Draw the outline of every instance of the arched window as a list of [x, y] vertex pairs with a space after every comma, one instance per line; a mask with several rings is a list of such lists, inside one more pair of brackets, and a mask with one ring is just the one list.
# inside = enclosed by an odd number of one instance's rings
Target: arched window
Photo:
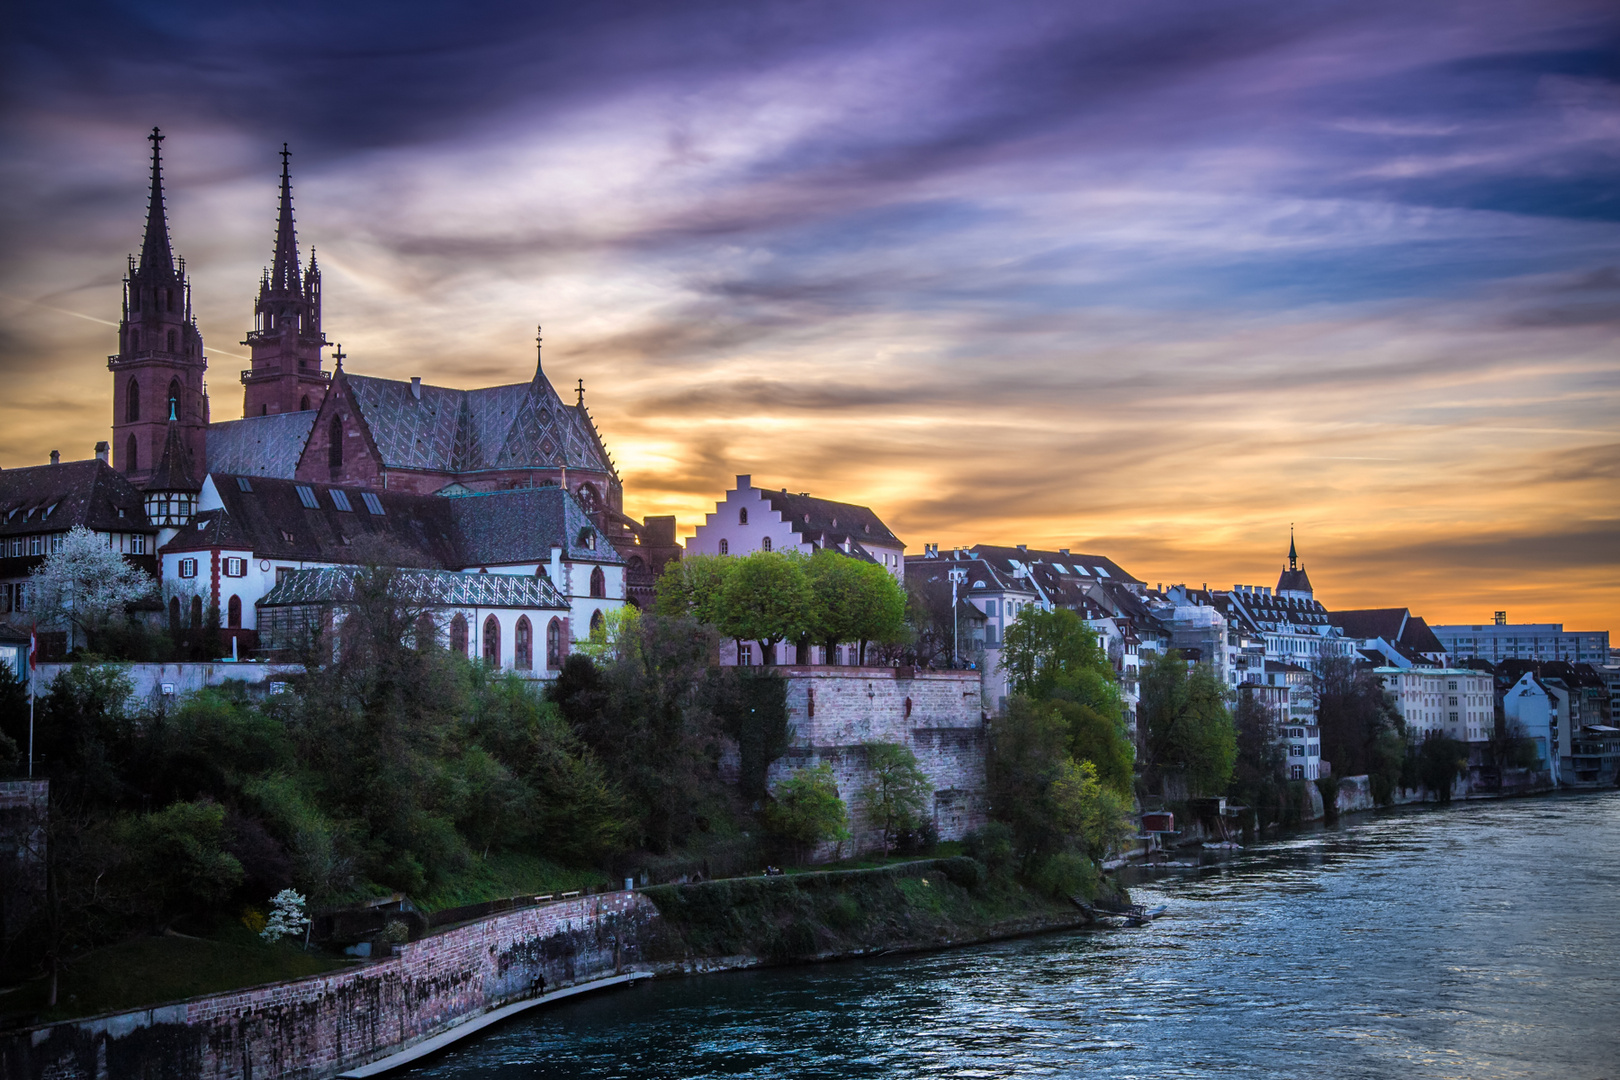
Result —
[[527, 616], [521, 616], [516, 624], [514, 640], [514, 667], [521, 670], [531, 670], [533, 666], [533, 653], [532, 626]]
[[560, 620], [553, 617], [548, 624], [546, 634], [546, 647], [547, 667], [552, 670], [559, 669], [562, 663], [562, 630]]
[[232, 629], [240, 629], [242, 625], [242, 603], [239, 595], [232, 595], [228, 602], [228, 613], [227, 617], [228, 627]]
[[177, 332], [172, 329], [167, 332], [167, 349], [170, 353], [174, 353], [177, 348]]
[[772, 543], [772, 539], [768, 536], [762, 538], [762, 551], [766, 552], [770, 552], [773, 550]]
[[729, 555], [729, 543], [727, 539], [723, 538], [719, 540], [719, 555]]
[[343, 444], [344, 432], [340, 418], [334, 417], [330, 423], [329, 432], [329, 448], [328, 453], [329, 467], [333, 469], [340, 469], [343, 463]]
[[306, 395], [301, 398], [300, 405], [300, 411], [308, 411], [310, 408], [310, 402], [309, 397]]
[[748, 511], [746, 507], [740, 509], [739, 514], [739, 525], [748, 525]]
[[424, 612], [417, 619], [414, 632], [414, 647], [418, 650], [423, 650], [437, 643], [437, 627], [432, 615]]
[[181, 396], [181, 387], [177, 379], [173, 379], [169, 385], [168, 396], [168, 412], [167, 419], [180, 420]]
[[499, 622], [493, 614], [486, 618], [483, 628], [482, 653], [485, 663], [492, 668], [499, 668], [501, 655], [500, 628]]
[[190, 625], [191, 629], [196, 630], [202, 628], [203, 616], [203, 602], [200, 595], [193, 595], [190, 607]]
[[182, 630], [181, 617], [181, 605], [178, 597], [171, 597], [169, 604], [169, 618], [171, 635], [178, 637]]
[[602, 611], [599, 609], [593, 613], [590, 622], [590, 634], [593, 639], [600, 634], [605, 633], [605, 619]]
[[126, 400], [126, 422], [138, 422], [140, 418], [140, 392], [138, 380], [131, 377], [128, 386]]
[[137, 449], [137, 440], [135, 435], [131, 434], [127, 439], [125, 456], [123, 464], [125, 473], [135, 472], [138, 468]]
[[605, 575], [600, 567], [594, 567], [592, 571], [589, 582], [589, 593], [590, 597], [605, 598]]
[[464, 616], [458, 613], [451, 619], [449, 634], [449, 647], [451, 651], [465, 657], [468, 649], [468, 624]]

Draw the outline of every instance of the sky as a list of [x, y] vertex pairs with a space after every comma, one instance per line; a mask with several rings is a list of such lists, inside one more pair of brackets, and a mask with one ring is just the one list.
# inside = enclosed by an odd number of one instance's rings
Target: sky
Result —
[[742, 472], [755, 482], [872, 506], [909, 546], [1025, 543], [1105, 554], [1148, 583], [1274, 584], [1294, 525], [1302, 560], [1329, 609], [1406, 605], [1432, 623], [1550, 621], [1620, 631], [1620, 8], [1575, 0], [1432, 2], [748, 2], [166, 4], [23, 0], [0, 47], [0, 468], [86, 457], [107, 434], [121, 277], [144, 224], [150, 127], [163, 127], [170, 233], [189, 265], [217, 420], [235, 417], [258, 274], [270, 256], [282, 142], [290, 145], [301, 251], [317, 248], [324, 275], [324, 325], [352, 371], [466, 388], [528, 379], [541, 323], [546, 371], [565, 397], [577, 381], [621, 472], [630, 514], [676, 514], [686, 534]]

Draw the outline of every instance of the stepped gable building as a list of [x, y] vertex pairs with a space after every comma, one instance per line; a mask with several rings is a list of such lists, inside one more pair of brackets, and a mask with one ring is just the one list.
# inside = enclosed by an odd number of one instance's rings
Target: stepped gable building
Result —
[[260, 280], [253, 327], [243, 342], [251, 349], [250, 369], [242, 371], [243, 418], [211, 423], [205, 380], [207, 361], [193, 315], [184, 263], [172, 255], [162, 187], [160, 132], [154, 128], [147, 226], [139, 261], [130, 257], [117, 355], [108, 358], [113, 377], [114, 465], [159, 508], [164, 526], [181, 525], [211, 472], [422, 494], [458, 494], [554, 486], [578, 498], [598, 535], [626, 558], [631, 602], [646, 605], [664, 563], [680, 557], [673, 516], [636, 521], [624, 514], [622, 481], [584, 402], [583, 381], [572, 404], [562, 401], [538, 362], [531, 380], [511, 385], [462, 390], [346, 372], [340, 347], [330, 374], [324, 367], [321, 274], [312, 250], [307, 267], [300, 264], [288, 150], [283, 146], [278, 213], [271, 263]]
[[807, 554], [828, 547], [850, 556], [881, 565], [898, 579], [904, 580], [904, 544], [870, 508], [811, 496], [807, 493], [755, 487], [749, 475], [737, 475], [735, 488], [727, 492], [686, 545], [692, 554], [743, 555], [756, 551], [797, 551]]

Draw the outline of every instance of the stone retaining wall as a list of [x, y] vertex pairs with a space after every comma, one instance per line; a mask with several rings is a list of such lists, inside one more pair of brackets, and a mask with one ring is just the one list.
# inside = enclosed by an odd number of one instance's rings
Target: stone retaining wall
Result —
[[184, 1080], [319, 1080], [401, 1050], [505, 1003], [547, 990], [611, 975], [634, 963], [658, 916], [655, 907], [638, 892], [616, 892], [528, 908], [445, 931], [398, 947], [393, 956], [345, 971], [130, 1012], [44, 1026], [0, 1036], [0, 1077], [4, 1080], [114, 1080], [161, 1077]]
[[831, 764], [841, 793], [855, 815], [856, 851], [877, 847], [881, 838], [863, 821], [859, 793], [868, 782], [865, 742], [897, 743], [911, 749], [935, 790], [929, 813], [941, 840], [958, 840], [987, 821], [985, 790], [988, 734], [981, 704], [980, 675], [974, 671], [911, 671], [907, 669], [815, 666], [777, 668], [787, 682], [787, 711], [795, 732], [792, 748], [769, 769], [768, 781], [774, 785], [794, 769]]

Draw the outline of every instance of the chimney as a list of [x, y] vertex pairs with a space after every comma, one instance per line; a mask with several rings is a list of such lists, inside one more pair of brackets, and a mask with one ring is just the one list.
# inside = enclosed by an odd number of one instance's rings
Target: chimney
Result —
[[1059, 548], [1059, 553], [1065, 556], [1070, 556], [1071, 552], [1071, 548]]
[[95, 445], [95, 456], [98, 461], [104, 464], [109, 463], [110, 447], [108, 441], [98, 441]]
[[1017, 544], [1017, 550], [1027, 553], [1027, 545], [1023, 544]]
[[60, 454], [58, 450], [52, 450], [50, 454], [50, 465], [58, 465], [60, 462]]
[[420, 401], [421, 399], [421, 377], [414, 375], [411, 379], [411, 394], [414, 399]]
[[751, 485], [751, 475], [747, 474], [736, 475], [736, 489], [740, 491], [749, 489]]

